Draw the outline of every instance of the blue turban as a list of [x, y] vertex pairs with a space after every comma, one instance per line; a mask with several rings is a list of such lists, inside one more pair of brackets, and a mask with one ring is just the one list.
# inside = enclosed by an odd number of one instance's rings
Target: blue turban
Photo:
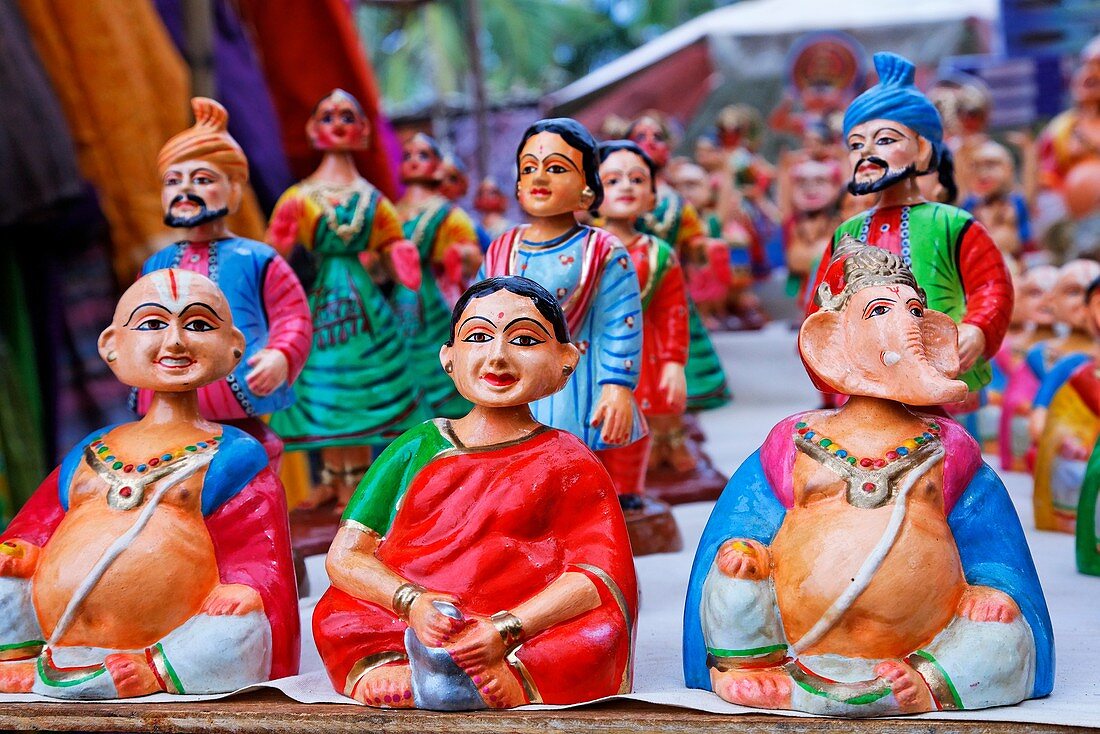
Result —
[[879, 83], [859, 95], [847, 108], [843, 122], [843, 132], [846, 137], [853, 127], [873, 119], [886, 119], [904, 124], [930, 142], [935, 152], [933, 164], [943, 150], [943, 130], [940, 115], [930, 100], [914, 85], [915, 67], [910, 61], [896, 54], [886, 52], [874, 54], [874, 64], [879, 77]]

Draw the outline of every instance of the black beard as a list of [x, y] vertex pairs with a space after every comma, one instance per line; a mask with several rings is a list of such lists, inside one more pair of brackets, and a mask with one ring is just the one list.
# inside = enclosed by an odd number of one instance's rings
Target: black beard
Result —
[[901, 181], [918, 174], [916, 164], [911, 164], [900, 170], [887, 170], [880, 178], [867, 182], [857, 182], [854, 177], [848, 182], [847, 189], [850, 194], [858, 196], [879, 192]]
[[[191, 228], [227, 216], [229, 212], [228, 207], [215, 210], [208, 209], [204, 200], [193, 194], [176, 196], [169, 205], [168, 210], [164, 216], [163, 221], [167, 226], [175, 228]], [[172, 207], [185, 200], [200, 206], [200, 211], [188, 217], [178, 216], [171, 214]]]

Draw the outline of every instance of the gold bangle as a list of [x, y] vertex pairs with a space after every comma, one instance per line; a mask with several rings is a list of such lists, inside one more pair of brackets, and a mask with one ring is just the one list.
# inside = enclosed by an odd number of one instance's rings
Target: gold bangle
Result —
[[516, 616], [510, 612], [506, 611], [501, 611], [491, 615], [490, 619], [507, 648], [517, 644], [521, 641], [523, 634], [523, 628], [522, 621]]
[[425, 592], [425, 588], [415, 583], [407, 582], [400, 585], [394, 593], [391, 605], [397, 617], [403, 621], [407, 621], [411, 607], [419, 596]]

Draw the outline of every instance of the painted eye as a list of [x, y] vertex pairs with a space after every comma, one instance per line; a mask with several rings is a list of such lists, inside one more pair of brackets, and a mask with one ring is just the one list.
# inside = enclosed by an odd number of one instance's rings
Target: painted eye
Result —
[[886, 146], [898, 141], [897, 139], [887, 136], [883, 136], [875, 140], [876, 145]]
[[521, 168], [521, 174], [526, 175], [530, 175], [536, 172], [537, 168], [533, 165], [526, 165]]
[[484, 343], [492, 341], [493, 337], [489, 334], [485, 332], [473, 332], [461, 341], [476, 343]]
[[535, 346], [544, 343], [543, 341], [529, 335], [518, 335], [509, 341], [510, 344], [525, 347]]
[[162, 319], [156, 318], [149, 318], [139, 323], [135, 328], [135, 330], [144, 331], [162, 330], [168, 327], [168, 323]]
[[206, 332], [216, 330], [217, 327], [202, 319], [195, 319], [195, 320], [188, 322], [183, 328], [190, 331], [199, 332]]
[[558, 174], [567, 173], [569, 169], [559, 164], [551, 164], [547, 169], [548, 173]]
[[331, 124], [333, 121], [333, 117], [331, 113], [327, 112], [321, 116], [321, 122], [327, 124]]
[[868, 313], [868, 317], [874, 317], [883, 315], [888, 314], [890, 310], [888, 306], [881, 304], [879, 304], [870, 309]]
[[865, 145], [860, 141], [853, 141], [848, 144], [848, 149], [852, 151], [861, 150]]
[[635, 176], [630, 179], [631, 184], [638, 186], [641, 186], [644, 182], [643, 178]]
[[178, 186], [181, 182], [181, 178], [174, 176], [165, 179], [163, 183], [166, 186]]
[[354, 121], [354, 115], [350, 112], [344, 112], [341, 117], [342, 122], [351, 125]]
[[924, 313], [923, 309], [918, 306], [913, 306], [909, 308], [909, 312], [916, 318], [922, 318]]
[[209, 185], [214, 183], [214, 179], [208, 176], [198, 176], [193, 179], [193, 182], [197, 185]]

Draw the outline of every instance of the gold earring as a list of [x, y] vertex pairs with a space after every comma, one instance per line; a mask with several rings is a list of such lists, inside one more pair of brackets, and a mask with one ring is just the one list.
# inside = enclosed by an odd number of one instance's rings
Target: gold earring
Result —
[[453, 362], [448, 361], [444, 367], [444, 371], [448, 374], [454, 373], [453, 372]]
[[570, 365], [564, 365], [562, 369], [562, 374], [568, 376], [574, 373], [574, 367]]
[[589, 186], [585, 186], [581, 193], [582, 198], [594, 199], [595, 193], [593, 189]]
[[234, 357], [239, 359], [242, 355], [242, 352], [238, 349], [234, 348], [232, 351]]
[[516, 187], [515, 195], [517, 199], [518, 199], [521, 193], [521, 186], [519, 182], [517, 182]]
[[112, 363], [116, 361], [118, 356], [116, 351], [112, 350], [107, 353], [106, 358], [106, 362]]

